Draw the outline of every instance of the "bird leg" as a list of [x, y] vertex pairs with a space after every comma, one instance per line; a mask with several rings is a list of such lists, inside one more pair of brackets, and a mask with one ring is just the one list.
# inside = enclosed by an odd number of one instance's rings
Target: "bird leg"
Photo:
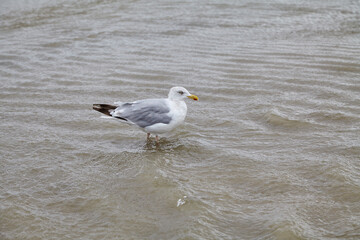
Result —
[[156, 142], [159, 142], [159, 138], [157, 134], [155, 138]]
[[151, 139], [150, 138], [150, 133], [147, 133], [147, 140]]

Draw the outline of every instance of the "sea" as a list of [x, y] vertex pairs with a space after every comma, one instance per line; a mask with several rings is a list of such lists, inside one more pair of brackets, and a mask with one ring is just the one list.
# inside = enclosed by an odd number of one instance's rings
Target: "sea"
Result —
[[[360, 2], [356, 0], [271, 0], [194, 0], [0, 0], [0, 240], [99, 239], [244, 239], [267, 240], [318, 239], [360, 239]], [[150, 98], [166, 98], [172, 86], [183, 86], [200, 101], [187, 100], [188, 113], [184, 124], [156, 141], [138, 128], [112, 120], [100, 118], [101, 114], [91, 109], [94, 103], [130, 102]]]

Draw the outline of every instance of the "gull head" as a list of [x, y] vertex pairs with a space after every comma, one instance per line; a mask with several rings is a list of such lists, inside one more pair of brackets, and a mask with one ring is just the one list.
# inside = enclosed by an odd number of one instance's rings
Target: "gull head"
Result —
[[172, 87], [169, 92], [168, 97], [169, 99], [174, 100], [182, 100], [188, 98], [192, 99], [196, 101], [198, 100], [198, 97], [189, 93], [184, 87]]

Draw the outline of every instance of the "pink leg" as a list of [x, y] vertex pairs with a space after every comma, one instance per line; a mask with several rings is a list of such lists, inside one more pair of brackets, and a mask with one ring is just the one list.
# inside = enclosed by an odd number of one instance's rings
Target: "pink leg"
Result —
[[147, 138], [149, 141], [150, 137], [150, 133], [147, 133]]
[[157, 134], [155, 138], [156, 142], [160, 141], [159, 140], [159, 138]]

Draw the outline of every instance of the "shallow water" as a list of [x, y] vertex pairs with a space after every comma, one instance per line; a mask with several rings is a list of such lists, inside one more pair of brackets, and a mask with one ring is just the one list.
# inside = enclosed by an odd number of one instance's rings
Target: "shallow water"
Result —
[[[360, 32], [360, 5], [358, 1], [226, 1], [84, 1], [47, 1], [3, 0], [0, 4], [1, 147], [0, 174], [0, 239], [360, 239], [360, 234]], [[156, 144], [146, 141], [146, 134], [130, 126], [99, 118], [100, 114], [91, 109], [93, 103], [108, 103], [146, 98], [165, 97], [172, 86], [183, 86], [200, 98], [200, 102], [188, 101], [188, 115], [184, 125]]]

